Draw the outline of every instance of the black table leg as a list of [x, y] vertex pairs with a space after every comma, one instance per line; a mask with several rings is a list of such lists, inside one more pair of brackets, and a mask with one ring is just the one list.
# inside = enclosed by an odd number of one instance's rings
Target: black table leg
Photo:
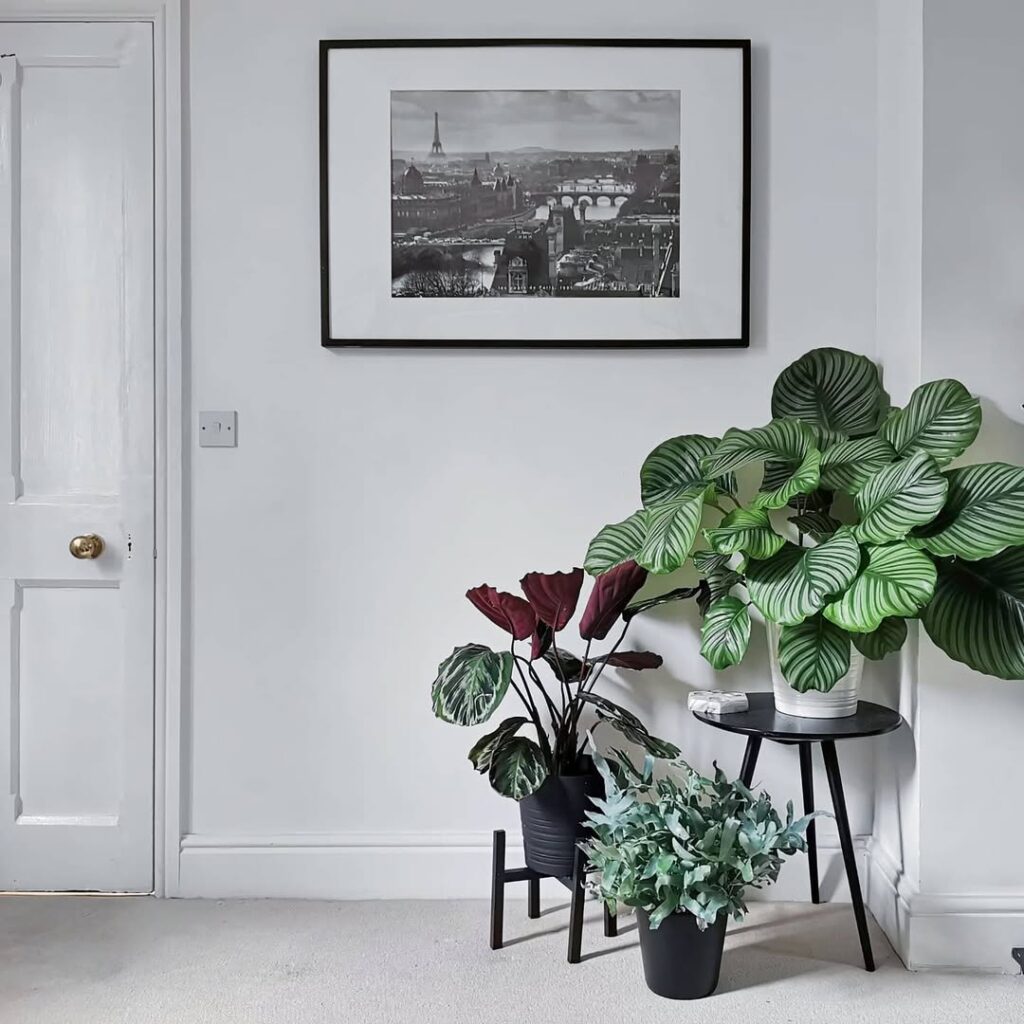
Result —
[[[814, 810], [812, 747], [810, 743], [800, 743], [798, 746], [801, 775], [804, 815], [811, 814]], [[816, 904], [820, 903], [815, 821], [812, 819], [806, 830], [808, 849], [808, 857], [811, 903]]]
[[568, 951], [568, 963], [577, 965], [581, 960], [581, 954], [585, 890], [584, 886], [585, 874], [585, 856], [582, 850], [577, 848], [575, 852], [573, 874], [571, 880], [571, 897]]
[[492, 861], [492, 880], [490, 930], [490, 946], [492, 950], [500, 949], [503, 944], [504, 875], [505, 871], [505, 830], [496, 830], [493, 834]]
[[758, 736], [752, 735], [748, 737], [740, 774], [740, 779], [748, 788], [752, 783], [762, 739]]
[[833, 740], [823, 740], [821, 744], [822, 751], [841, 843], [846, 872], [866, 970], [870, 972], [875, 969], [856, 863], [855, 856], [835, 744]]
[[604, 933], [605, 937], [616, 937], [618, 933], [617, 930], [617, 911], [611, 911], [606, 903], [604, 906]]
[[536, 919], [540, 917], [540, 878], [532, 878], [528, 880], [528, 917], [531, 919]]

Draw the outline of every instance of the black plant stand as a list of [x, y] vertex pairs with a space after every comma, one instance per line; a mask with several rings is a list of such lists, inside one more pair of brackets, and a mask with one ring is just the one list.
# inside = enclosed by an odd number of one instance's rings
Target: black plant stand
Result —
[[[861, 701], [855, 714], [846, 718], [828, 719], [799, 718], [777, 712], [771, 693], [748, 693], [748, 711], [719, 715], [695, 711], [694, 716], [704, 723], [726, 731], [747, 735], [747, 742], [740, 774], [741, 781], [749, 787], [752, 783], [762, 739], [798, 746], [801, 774], [804, 814], [814, 810], [813, 782], [811, 757], [813, 744], [820, 743], [829, 785], [856, 922], [866, 971], [875, 970], [835, 743], [836, 740], [875, 736], [896, 730], [905, 722], [898, 712], [877, 704]], [[807, 830], [811, 898], [813, 903], [820, 903], [815, 829], [812, 821]]]
[[[505, 865], [505, 830], [497, 830], [493, 832], [490, 937], [490, 949], [499, 949], [503, 947], [504, 886], [510, 883], [524, 881], [528, 882], [528, 918], [535, 919], [540, 918], [540, 880], [546, 876], [527, 867], [507, 869]], [[557, 879], [571, 892], [568, 962], [577, 965], [581, 960], [586, 865], [584, 853], [578, 848], [575, 853], [573, 876]], [[604, 906], [604, 935], [613, 938], [617, 933], [617, 916]]]

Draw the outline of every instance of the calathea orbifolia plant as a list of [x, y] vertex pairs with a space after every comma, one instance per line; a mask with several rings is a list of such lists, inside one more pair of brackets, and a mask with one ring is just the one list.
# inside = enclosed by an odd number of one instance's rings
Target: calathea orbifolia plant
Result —
[[[950, 467], [976, 439], [981, 423], [981, 405], [960, 382], [946, 379], [917, 387], [904, 408], [891, 408], [873, 361], [846, 351], [828, 348], [811, 351], [783, 371], [772, 390], [772, 422], [753, 429], [729, 429], [721, 440], [692, 434], [670, 439], [652, 452], [641, 469], [643, 510], [602, 530], [590, 545], [586, 568], [598, 574], [633, 558], [653, 572], [672, 571], [690, 558], [704, 515], [721, 517], [702, 532], [708, 548], [692, 553], [692, 562], [702, 576], [702, 653], [717, 669], [733, 665], [744, 656], [750, 637], [750, 604], [779, 628], [779, 663], [786, 680], [797, 690], [829, 690], [848, 671], [852, 644], [868, 658], [879, 659], [903, 646], [909, 619], [920, 618], [931, 639], [952, 658], [988, 675], [1024, 680], [1024, 468], [1003, 463]], [[754, 464], [762, 467], [758, 488], [742, 499], [735, 474]]]
[[[659, 668], [662, 658], [648, 651], [619, 651], [633, 616], [666, 601], [697, 594], [696, 587], [631, 603], [647, 579], [647, 572], [632, 561], [625, 561], [595, 581], [579, 624], [579, 636], [586, 643], [582, 655], [572, 653], [557, 639], [575, 615], [584, 576], [582, 568], [568, 573], [529, 573], [520, 580], [525, 598], [483, 585], [466, 592], [471, 603], [511, 638], [507, 649], [498, 651], [477, 643], [456, 648], [440, 666], [432, 688], [433, 711], [438, 718], [457, 725], [476, 726], [489, 720], [510, 690], [521, 700], [523, 714], [507, 718], [472, 747], [468, 757], [478, 772], [487, 773], [492, 787], [501, 794], [518, 800], [535, 792], [549, 775], [580, 773], [584, 752], [581, 721], [585, 708], [655, 757], [676, 757], [679, 749], [651, 735], [636, 716], [593, 690], [607, 666], [637, 670]], [[603, 641], [620, 620], [623, 627], [608, 652], [593, 653], [593, 641]], [[518, 734], [525, 725], [534, 727], [537, 741]], [[547, 684], [540, 671], [548, 672]]]
[[681, 761], [674, 764], [678, 772], [656, 780], [649, 757], [638, 770], [626, 756], [616, 751], [614, 766], [598, 756], [594, 758], [605, 780], [605, 799], [593, 799], [597, 810], [586, 813], [593, 835], [582, 847], [597, 872], [593, 886], [611, 909], [620, 903], [647, 911], [654, 930], [672, 913], [691, 912], [702, 931], [724, 912], [740, 921], [747, 909], [743, 897], [747, 888], [760, 888], [777, 880], [783, 857], [807, 848], [803, 833], [812, 816], [794, 820], [792, 803], [788, 804], [785, 824], [780, 818], [767, 794], [754, 795], [741, 781], [730, 782], [716, 765], [714, 780], [703, 777]]

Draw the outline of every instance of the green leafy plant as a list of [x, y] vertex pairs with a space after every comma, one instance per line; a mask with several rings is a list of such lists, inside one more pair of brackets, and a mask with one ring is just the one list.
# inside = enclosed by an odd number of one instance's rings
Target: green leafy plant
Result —
[[[475, 743], [468, 756], [476, 771], [487, 774], [492, 787], [501, 795], [519, 800], [537, 791], [549, 775], [582, 773], [585, 737], [581, 742], [581, 721], [585, 710], [658, 758], [675, 758], [680, 752], [675, 746], [650, 734], [636, 715], [593, 690], [608, 666], [632, 670], [656, 669], [663, 663], [661, 657], [648, 651], [620, 651], [633, 617], [663, 603], [698, 595], [699, 588], [684, 588], [634, 602], [649, 573], [632, 561], [624, 561], [596, 580], [579, 622], [579, 635], [585, 645], [582, 655], [573, 654], [557, 638], [574, 617], [584, 579], [582, 568], [568, 573], [529, 573], [520, 581], [525, 598], [484, 585], [468, 590], [467, 599], [493, 623], [512, 637], [507, 650], [496, 651], [477, 643], [458, 647], [441, 664], [431, 690], [434, 714], [445, 722], [473, 727], [489, 720], [511, 690], [520, 700], [525, 714], [507, 718]], [[609, 650], [598, 654], [593, 648], [594, 641], [603, 641], [619, 622], [623, 628]], [[537, 739], [519, 735], [520, 728], [533, 726]]]
[[639, 769], [617, 750], [614, 763], [595, 755], [595, 761], [605, 780], [605, 799], [593, 799], [597, 809], [587, 813], [593, 836], [581, 846], [598, 873], [592, 886], [611, 909], [620, 903], [649, 912], [651, 929], [656, 929], [672, 912], [693, 913], [702, 931], [724, 912], [740, 921], [747, 909], [743, 898], [747, 888], [761, 888], [777, 879], [784, 856], [806, 849], [804, 833], [812, 815], [795, 821], [790, 801], [784, 825], [766, 793], [754, 794], [740, 781], [729, 781], [717, 765], [714, 779], [704, 778], [683, 762], [674, 763], [680, 777], [654, 778], [654, 760], [648, 757]]
[[[950, 656], [985, 675], [1024, 680], [1024, 468], [1003, 463], [950, 467], [976, 439], [982, 420], [981, 404], [958, 380], [936, 380], [917, 387], [904, 408], [891, 408], [874, 362], [863, 356], [831, 347], [809, 352], [781, 373], [772, 391], [772, 422], [752, 429], [730, 428], [721, 439], [691, 434], [669, 439], [653, 451], [640, 468], [642, 507], [621, 523], [605, 526], [591, 542], [585, 568], [598, 575], [631, 558], [655, 574], [675, 571], [691, 559], [701, 577], [702, 654], [717, 669], [740, 662], [750, 642], [750, 605], [779, 627], [779, 664], [784, 677], [796, 690], [830, 690], [849, 670], [852, 647], [871, 659], [880, 659], [902, 647], [909, 619], [920, 619], [932, 640]], [[736, 473], [761, 466], [758, 489], [741, 497]], [[708, 549], [694, 551], [701, 536]], [[702, 529], [709, 514], [719, 519]]]

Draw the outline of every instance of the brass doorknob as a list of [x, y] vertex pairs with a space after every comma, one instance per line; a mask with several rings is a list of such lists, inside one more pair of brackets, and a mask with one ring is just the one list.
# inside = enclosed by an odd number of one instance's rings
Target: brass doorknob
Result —
[[101, 537], [95, 534], [75, 536], [69, 543], [69, 550], [72, 556], [78, 559], [96, 559], [101, 555], [104, 549], [104, 542]]

